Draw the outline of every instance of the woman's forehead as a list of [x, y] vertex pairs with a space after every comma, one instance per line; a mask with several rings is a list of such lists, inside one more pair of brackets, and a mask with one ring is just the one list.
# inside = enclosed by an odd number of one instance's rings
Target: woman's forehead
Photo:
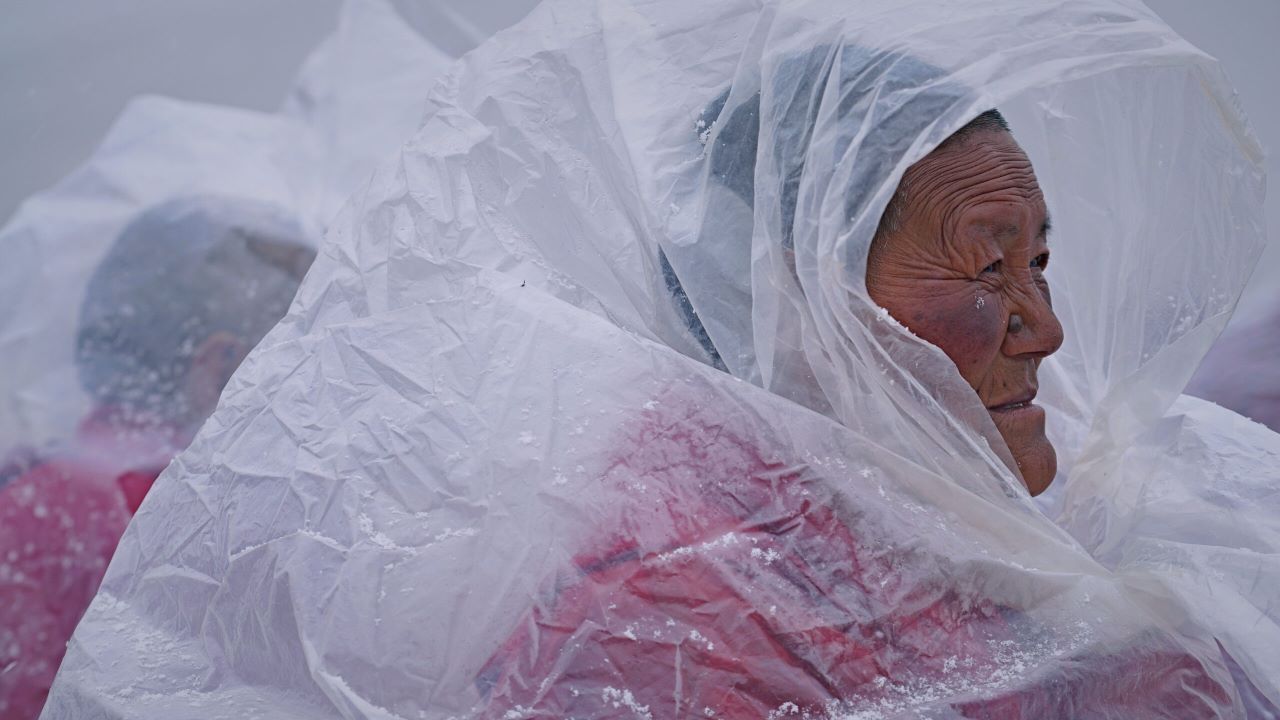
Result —
[[923, 220], [952, 225], [965, 225], [982, 227], [995, 238], [1025, 234], [1030, 230], [1038, 236], [1048, 232], [1048, 210], [1030, 161], [1008, 132], [1000, 132], [950, 145], [944, 145], [911, 167], [904, 178], [906, 212]]
[[952, 143], [945, 143], [909, 168], [905, 176], [909, 195], [916, 195], [911, 199], [925, 202], [952, 199], [963, 201], [971, 197], [1005, 193], [1039, 196], [1040, 192], [1034, 169], [1028, 157], [1009, 132], [982, 132], [977, 136]]
[[1041, 194], [1022, 196], [1008, 196], [980, 197], [960, 208], [954, 216], [958, 224], [983, 233], [998, 241], [1012, 241], [1028, 237], [1046, 239], [1051, 228], [1051, 220]]

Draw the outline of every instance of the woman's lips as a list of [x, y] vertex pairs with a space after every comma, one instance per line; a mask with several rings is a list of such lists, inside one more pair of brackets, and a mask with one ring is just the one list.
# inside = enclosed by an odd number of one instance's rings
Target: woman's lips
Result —
[[1029, 400], [1009, 403], [1003, 405], [987, 408], [992, 412], [1010, 412], [1034, 406], [1033, 402]]
[[1024, 412], [1031, 409], [1038, 410], [1042, 409], [1034, 404], [1034, 400], [1037, 394], [1035, 390], [1031, 391], [1015, 399], [988, 407], [989, 412], [994, 414], [998, 413], [1003, 415], [1007, 414], [1011, 415]]
[[994, 420], [1001, 424], [1007, 425], [1011, 424], [1020, 426], [1026, 423], [1040, 422], [1044, 417], [1044, 411], [1042, 407], [1035, 404], [1030, 400], [1026, 400], [989, 408], [989, 412]]

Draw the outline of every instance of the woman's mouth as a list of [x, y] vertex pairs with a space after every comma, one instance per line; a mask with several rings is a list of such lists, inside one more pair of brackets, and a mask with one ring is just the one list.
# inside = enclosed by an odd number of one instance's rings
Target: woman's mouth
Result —
[[991, 412], [1006, 412], [1013, 411], [1033, 406], [1033, 402], [1029, 401], [1021, 401], [988, 408]]
[[1032, 408], [1038, 408], [1034, 403], [1036, 395], [1036, 391], [1032, 389], [1013, 398], [988, 406], [989, 413], [1012, 413]]

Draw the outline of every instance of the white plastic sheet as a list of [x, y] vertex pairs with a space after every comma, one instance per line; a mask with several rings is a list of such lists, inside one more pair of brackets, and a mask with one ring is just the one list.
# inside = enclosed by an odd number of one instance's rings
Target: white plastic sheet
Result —
[[[421, 130], [334, 225], [291, 313], [249, 359], [192, 447], [172, 465], [125, 536], [98, 597], [75, 636], [45, 717], [949, 717], [1260, 717], [1280, 699], [1276, 434], [1179, 393], [1230, 313], [1262, 243], [1260, 153], [1215, 63], [1175, 36], [1141, 5], [1127, 2], [794, 3], [553, 0], [470, 55], [433, 94]], [[943, 353], [898, 326], [866, 296], [866, 248], [903, 171], [974, 116], [1000, 107], [1032, 159], [1056, 223], [1050, 280], [1068, 341], [1041, 369], [1041, 395], [1060, 460], [1049, 516], [1027, 495], [990, 417]]]
[[61, 184], [30, 199], [0, 233], [0, 430], [0, 720], [29, 720], [38, 714], [73, 628], [93, 597], [121, 533], [153, 481], [206, 417], [234, 364], [285, 314], [323, 231], [349, 193], [368, 180], [376, 160], [393, 152], [421, 120], [425, 92], [448, 61], [381, 0], [354, 0], [343, 7], [335, 33], [313, 53], [280, 114], [264, 114], [151, 97], [130, 104], [93, 156]]

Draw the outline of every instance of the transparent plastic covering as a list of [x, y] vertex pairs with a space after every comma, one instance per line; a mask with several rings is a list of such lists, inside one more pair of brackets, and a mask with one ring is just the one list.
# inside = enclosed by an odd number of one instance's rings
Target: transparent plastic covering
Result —
[[[422, 128], [339, 216], [289, 314], [244, 364], [192, 446], [172, 464], [129, 528], [61, 669], [45, 717], [503, 718], [1264, 717], [1280, 700], [1279, 436], [1180, 391], [1227, 320], [1263, 244], [1261, 154], [1216, 63], [1180, 39], [1137, 2], [992, 0], [980, 3], [552, 0], [467, 56], [431, 94]], [[870, 301], [864, 283], [868, 245], [903, 172], [981, 111], [1001, 108], [1033, 163], [1055, 221], [1050, 282], [1067, 341], [1039, 372], [1060, 472], [1042, 505], [1028, 495], [986, 410], [942, 351], [909, 333]]]
[[0, 531], [0, 720], [29, 720], [38, 714], [72, 631], [94, 595], [121, 533], [156, 478], [213, 408], [223, 385], [245, 353], [283, 317], [314, 256], [323, 229], [352, 191], [368, 180], [378, 159], [392, 154], [420, 122], [427, 89], [449, 60], [406, 25], [383, 0], [352, 0], [340, 13], [337, 30], [311, 56], [280, 113], [265, 114], [154, 97], [132, 101], [93, 156], [59, 185], [28, 200], [0, 234]]

